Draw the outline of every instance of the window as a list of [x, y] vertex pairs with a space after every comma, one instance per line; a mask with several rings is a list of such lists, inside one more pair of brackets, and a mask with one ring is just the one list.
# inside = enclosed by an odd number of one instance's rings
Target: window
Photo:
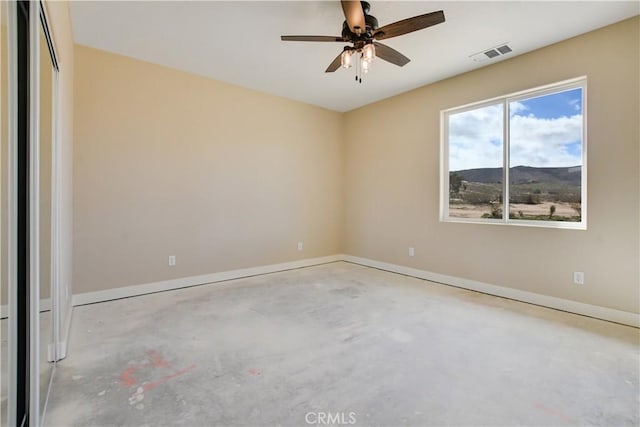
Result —
[[442, 125], [441, 174], [441, 221], [474, 222], [586, 229], [586, 143], [585, 120], [586, 78], [580, 78], [443, 111], [441, 115]]

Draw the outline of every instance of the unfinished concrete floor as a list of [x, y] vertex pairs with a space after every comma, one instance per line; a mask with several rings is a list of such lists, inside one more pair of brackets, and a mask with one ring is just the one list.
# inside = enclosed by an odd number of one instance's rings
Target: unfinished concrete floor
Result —
[[[52, 340], [53, 331], [51, 321], [51, 311], [44, 311], [40, 313], [40, 352], [39, 356], [40, 366], [40, 395], [41, 407], [44, 407], [46, 400], [50, 382], [52, 378], [54, 365], [48, 361], [47, 357], [48, 353], [48, 347]], [[4, 426], [8, 425], [7, 420], [8, 390], [8, 376], [9, 372], [8, 353], [8, 336], [9, 320], [6, 318], [0, 320], [0, 413], [0, 426]]]
[[69, 357], [58, 364], [44, 425], [59, 426], [164, 426], [305, 425], [318, 422], [318, 413], [344, 414], [340, 420], [364, 426], [433, 425], [639, 425], [639, 329], [628, 327], [450, 287], [343, 262], [319, 266], [80, 307], [74, 309]]

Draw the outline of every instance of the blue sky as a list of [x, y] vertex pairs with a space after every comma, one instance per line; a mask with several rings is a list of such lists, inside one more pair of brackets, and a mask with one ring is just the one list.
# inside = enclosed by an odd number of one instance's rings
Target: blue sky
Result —
[[[557, 167], [567, 167], [580, 165], [582, 161], [582, 89], [578, 88], [557, 93], [516, 101], [510, 103], [510, 166]], [[503, 144], [502, 139], [502, 102], [472, 110], [449, 115], [449, 170], [453, 171], [473, 168], [502, 167]]]
[[574, 89], [549, 95], [526, 99], [517, 102], [527, 108], [511, 114], [525, 116], [531, 114], [538, 118], [545, 119], [553, 119], [564, 116], [568, 117], [582, 113], [582, 88]]

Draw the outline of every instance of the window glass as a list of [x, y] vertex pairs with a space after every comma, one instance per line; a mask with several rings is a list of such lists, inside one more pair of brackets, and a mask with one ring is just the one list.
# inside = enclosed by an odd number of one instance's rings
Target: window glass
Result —
[[510, 113], [509, 210], [510, 218], [521, 220], [552, 221], [581, 221], [582, 167], [582, 87], [569, 90], [510, 102], [509, 107]]
[[457, 218], [502, 218], [503, 147], [503, 104], [493, 104], [449, 115], [449, 216]]
[[573, 228], [585, 228], [584, 186], [586, 181], [584, 168], [585, 156], [584, 102], [586, 82], [584, 78], [523, 92], [467, 106], [443, 111], [443, 148], [445, 169], [442, 178], [442, 220], [506, 223]]

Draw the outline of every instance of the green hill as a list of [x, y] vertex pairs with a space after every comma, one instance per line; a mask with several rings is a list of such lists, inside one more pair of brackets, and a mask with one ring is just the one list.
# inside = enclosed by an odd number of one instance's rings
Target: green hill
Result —
[[[510, 184], [525, 184], [548, 183], [559, 185], [580, 186], [581, 182], [581, 166], [563, 167], [547, 167], [543, 168], [524, 166], [518, 166], [510, 168]], [[503, 172], [502, 168], [479, 168], [454, 171], [450, 173], [458, 173], [464, 181], [471, 182], [489, 184], [501, 183], [503, 179]]]

